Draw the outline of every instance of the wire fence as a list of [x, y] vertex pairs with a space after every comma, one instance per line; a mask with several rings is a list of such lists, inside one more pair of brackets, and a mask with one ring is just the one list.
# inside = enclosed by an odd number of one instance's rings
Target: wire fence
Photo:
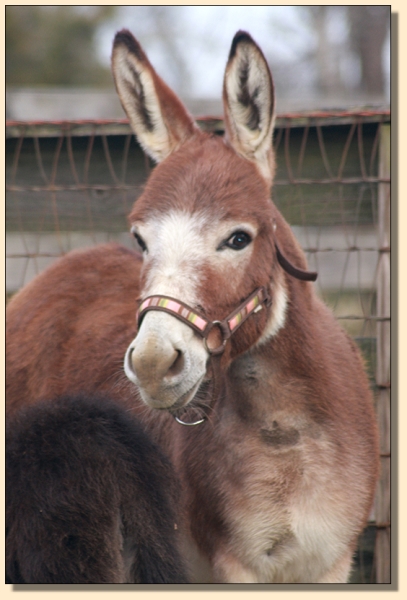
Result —
[[[371, 519], [359, 543], [353, 583], [389, 583], [391, 579], [390, 558], [390, 154], [390, 110], [337, 111], [278, 115], [274, 142], [277, 158], [277, 170], [272, 198], [293, 229], [307, 255], [310, 269], [318, 271], [317, 290], [359, 345], [364, 355], [375, 395], [381, 438], [381, 478]], [[145, 181], [153, 167], [135, 140], [126, 120], [108, 121], [46, 122], [6, 122], [6, 291], [10, 296], [58, 257], [73, 249], [115, 239], [131, 248], [134, 241], [128, 232], [127, 214], [142, 190]], [[207, 117], [197, 120], [202, 129], [222, 134], [223, 120]]]

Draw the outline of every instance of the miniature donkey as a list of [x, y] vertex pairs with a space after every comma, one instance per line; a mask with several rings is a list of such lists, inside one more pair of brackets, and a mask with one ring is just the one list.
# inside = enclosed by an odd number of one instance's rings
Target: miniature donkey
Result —
[[172, 464], [182, 487], [178, 503], [182, 554], [194, 582], [248, 583], [335, 583], [348, 581], [357, 540], [370, 513], [378, 471], [377, 429], [371, 393], [359, 351], [315, 293], [304, 254], [270, 196], [275, 167], [272, 138], [275, 113], [273, 80], [261, 50], [247, 33], [239, 31], [234, 37], [225, 73], [223, 90], [225, 136], [202, 132], [177, 97], [158, 76], [133, 34], [123, 29], [114, 38], [112, 65], [117, 92], [140, 144], [157, 163], [128, 219], [139, 248], [134, 252], [113, 244], [68, 254], [16, 295], [8, 307], [7, 340], [8, 411], [11, 416], [26, 405], [72, 393], [105, 393], [140, 420]]

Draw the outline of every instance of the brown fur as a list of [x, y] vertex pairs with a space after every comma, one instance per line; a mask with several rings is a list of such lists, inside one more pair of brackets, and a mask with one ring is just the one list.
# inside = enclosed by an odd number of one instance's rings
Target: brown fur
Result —
[[8, 583], [172, 583], [187, 582], [177, 543], [179, 534], [175, 527], [179, 493], [176, 476], [170, 463], [133, 417], [114, 402], [99, 395], [95, 397], [69, 396], [46, 401], [24, 409], [8, 422], [6, 444], [6, 574]]
[[[285, 582], [345, 581], [358, 537], [370, 512], [378, 471], [378, 441], [372, 398], [359, 351], [316, 295], [311, 283], [299, 281], [284, 272], [277, 262], [274, 241], [297, 268], [307, 269], [305, 257], [285, 220], [270, 200], [270, 185], [264, 171], [264, 155], [274, 170], [274, 159], [269, 146], [261, 147], [261, 158], [245, 155], [230, 123], [234, 119], [225, 100], [227, 140], [192, 130], [187, 140], [156, 167], [129, 217], [131, 223], [174, 209], [209, 212], [216, 221], [231, 218], [253, 223], [258, 229], [250, 262], [239, 283], [203, 263], [199, 300], [209, 319], [223, 319], [258, 286], [265, 285], [273, 298], [276, 289], [284, 289], [289, 300], [284, 325], [269, 341], [257, 344], [274, 307], [251, 316], [229, 341], [222, 362], [222, 377], [219, 396], [211, 399], [213, 410], [207, 422], [195, 428], [181, 427], [166, 411], [154, 411], [141, 403], [137, 390], [122, 374], [123, 355], [135, 334], [135, 300], [142, 295], [145, 278], [139, 255], [113, 245], [73, 253], [63, 258], [20, 292], [9, 305], [7, 320], [7, 410], [11, 415], [27, 404], [66, 393], [103, 391], [138, 414], [173, 462], [183, 485], [182, 507], [189, 525], [185, 534], [188, 555], [195, 547], [201, 562], [210, 564], [211, 580]], [[256, 60], [264, 62], [247, 33], [235, 41], [230, 61], [239, 60], [239, 44], [253, 44]], [[161, 81], [154, 76], [156, 96], [161, 97]], [[172, 115], [181, 110], [178, 99]], [[119, 52], [120, 39], [116, 40], [115, 53]], [[185, 112], [180, 127], [189, 120]], [[249, 118], [251, 126], [260, 119]], [[133, 122], [137, 134], [140, 124]], [[196, 580], [203, 578], [197, 569]]]

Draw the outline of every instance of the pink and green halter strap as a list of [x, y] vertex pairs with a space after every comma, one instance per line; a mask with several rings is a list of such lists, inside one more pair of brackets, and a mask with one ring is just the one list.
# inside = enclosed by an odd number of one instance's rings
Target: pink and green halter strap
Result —
[[[256, 290], [234, 310], [231, 314], [221, 321], [210, 321], [199, 311], [190, 307], [181, 301], [172, 297], [157, 295], [150, 296], [141, 301], [137, 313], [137, 323], [139, 328], [142, 319], [146, 312], [152, 310], [167, 312], [187, 324], [197, 332], [205, 341], [208, 351], [212, 354], [219, 354], [223, 352], [226, 342], [230, 337], [246, 320], [251, 315], [261, 310], [264, 305], [270, 305], [271, 300], [265, 288], [262, 286]], [[218, 326], [222, 335], [222, 344], [213, 348], [208, 345], [208, 337], [214, 326]]]

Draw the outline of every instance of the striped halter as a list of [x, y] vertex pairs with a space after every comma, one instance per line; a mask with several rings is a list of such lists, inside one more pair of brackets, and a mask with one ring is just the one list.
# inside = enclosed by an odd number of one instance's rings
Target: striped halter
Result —
[[137, 322], [139, 328], [142, 319], [146, 312], [151, 310], [164, 311], [174, 316], [188, 325], [198, 333], [203, 339], [206, 348], [211, 355], [218, 355], [223, 353], [227, 341], [231, 336], [251, 315], [260, 311], [263, 307], [271, 305], [271, 299], [264, 287], [259, 287], [250, 296], [222, 321], [216, 320], [210, 321], [199, 311], [190, 307], [179, 300], [167, 296], [153, 295], [148, 297], [141, 301], [137, 315]]

